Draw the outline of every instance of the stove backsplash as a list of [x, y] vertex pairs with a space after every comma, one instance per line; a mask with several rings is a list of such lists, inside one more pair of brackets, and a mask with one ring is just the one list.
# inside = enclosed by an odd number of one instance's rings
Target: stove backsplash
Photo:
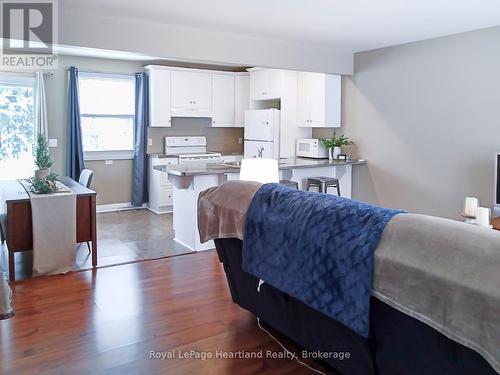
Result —
[[148, 128], [148, 137], [152, 139], [153, 143], [147, 150], [148, 153], [163, 153], [163, 138], [166, 136], [195, 136], [204, 135], [207, 139], [207, 151], [233, 152], [239, 152], [243, 153], [243, 144], [238, 143], [238, 138], [243, 138], [244, 128], [211, 128], [211, 119], [207, 118], [172, 118], [172, 127], [168, 128]]

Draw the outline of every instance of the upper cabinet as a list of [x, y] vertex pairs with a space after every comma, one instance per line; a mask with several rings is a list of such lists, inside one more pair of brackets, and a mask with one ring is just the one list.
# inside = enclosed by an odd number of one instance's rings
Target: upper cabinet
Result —
[[181, 71], [173, 70], [171, 73], [171, 91], [172, 95], [171, 102], [171, 108], [172, 116], [187, 117], [211, 117], [212, 103], [211, 80], [212, 78], [210, 73], [191, 71]]
[[251, 108], [265, 108], [276, 104], [276, 99], [280, 99], [283, 120], [287, 128], [301, 130], [290, 136], [290, 139], [310, 136], [304, 128], [325, 127], [341, 127], [341, 77], [337, 75], [258, 68], [249, 69], [249, 73], [245, 72], [231, 72], [159, 66], [147, 66], [149, 81], [149, 100], [150, 120], [149, 127], [171, 127], [171, 118], [180, 117], [203, 117], [212, 118], [212, 127], [244, 127], [244, 112]]
[[234, 127], [244, 127], [244, 112], [250, 108], [250, 79], [249, 74], [238, 74], [234, 76], [235, 82], [235, 110]]
[[298, 72], [298, 86], [297, 115], [298, 125], [302, 127], [341, 127], [341, 76], [321, 73]]
[[212, 73], [212, 127], [233, 127], [235, 119], [235, 77], [232, 73], [227, 74], [221, 73]]
[[169, 70], [159, 67], [148, 67], [149, 87], [149, 127], [171, 127], [171, 73]]
[[282, 71], [275, 69], [251, 68], [253, 69], [249, 69], [250, 73], [250, 84], [251, 100], [260, 100], [277, 99], [281, 97], [282, 75]]

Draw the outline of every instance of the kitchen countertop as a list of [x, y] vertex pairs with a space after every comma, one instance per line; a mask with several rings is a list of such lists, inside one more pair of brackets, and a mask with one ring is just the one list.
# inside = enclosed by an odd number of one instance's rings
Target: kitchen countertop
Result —
[[219, 153], [223, 156], [235, 155], [239, 155], [243, 156], [243, 151], [223, 151], [213, 150], [208, 152], [215, 152]]
[[177, 155], [172, 154], [156, 153], [151, 153], [146, 155], [149, 157], [156, 158], [176, 158], [179, 156]]
[[[185, 164], [166, 166], [153, 166], [154, 169], [176, 176], [184, 176], [207, 175], [233, 173], [239, 173], [240, 169], [240, 165], [230, 165], [230, 163], [210, 162], [194, 162]], [[351, 159], [347, 161], [322, 159], [314, 159], [293, 157], [291, 158], [284, 158], [279, 160], [279, 169], [283, 170], [322, 167], [335, 166], [358, 165], [366, 164], [366, 161], [362, 159]]]

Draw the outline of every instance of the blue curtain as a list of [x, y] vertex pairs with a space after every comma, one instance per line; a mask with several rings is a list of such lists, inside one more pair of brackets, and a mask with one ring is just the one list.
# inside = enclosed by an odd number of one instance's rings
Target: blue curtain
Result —
[[85, 167], [84, 162], [82, 140], [82, 134], [80, 120], [79, 92], [78, 85], [78, 72], [77, 68], [73, 66], [69, 68], [69, 82], [68, 99], [67, 122], [67, 146], [66, 169], [66, 175], [78, 181], [81, 172]]
[[139, 208], [144, 203], [148, 201], [147, 170], [147, 157], [146, 159], [147, 143], [148, 109], [148, 83], [146, 73], [135, 73], [135, 110], [134, 127], [135, 145], [134, 150], [133, 173], [132, 200], [132, 205]]

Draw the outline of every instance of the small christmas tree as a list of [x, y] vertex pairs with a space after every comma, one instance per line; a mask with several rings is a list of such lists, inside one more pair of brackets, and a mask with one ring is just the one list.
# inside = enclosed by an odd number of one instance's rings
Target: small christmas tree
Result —
[[42, 170], [49, 169], [52, 165], [52, 159], [51, 161], [47, 140], [45, 136], [41, 134], [37, 136], [37, 140], [35, 150], [35, 163], [38, 169]]
[[31, 185], [31, 191], [38, 194], [48, 194], [57, 192], [58, 190], [56, 182], [58, 179], [56, 173], [50, 173], [49, 170], [53, 163], [50, 156], [47, 139], [42, 135], [38, 135], [37, 138], [34, 152], [35, 156], [34, 161], [39, 170], [35, 172], [35, 178], [30, 179]]

